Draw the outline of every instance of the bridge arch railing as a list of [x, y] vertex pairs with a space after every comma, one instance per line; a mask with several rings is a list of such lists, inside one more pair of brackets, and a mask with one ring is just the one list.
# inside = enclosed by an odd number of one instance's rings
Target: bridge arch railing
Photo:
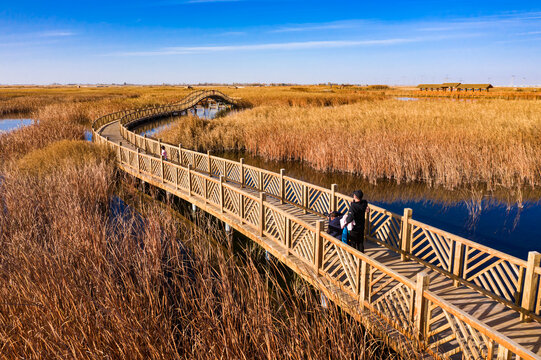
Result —
[[[406, 210], [402, 216], [380, 207], [370, 204], [365, 229], [367, 238], [401, 254], [403, 261], [411, 260], [421, 263], [453, 279], [456, 286], [463, 284], [519, 312], [524, 320], [536, 319], [541, 322], [541, 255], [533, 251], [527, 261], [521, 259], [412, 219], [411, 212]], [[215, 176], [223, 176], [226, 181], [232, 181], [303, 208], [307, 211], [321, 215], [336, 210], [344, 213], [348, 210], [351, 197], [338, 192], [335, 184], [328, 189], [286, 175], [285, 170], [278, 173], [245, 164], [242, 160], [235, 161], [183, 148], [179, 145], [164, 143], [158, 140], [139, 135], [128, 129], [133, 122], [173, 113], [193, 106], [207, 96], [226, 96], [220, 92], [210, 90], [198, 92], [188, 97], [186, 101], [161, 107], [130, 111], [120, 116], [122, 137], [142, 150], [159, 157], [161, 145], [165, 147], [169, 160]], [[225, 98], [232, 102], [232, 98]]]
[[416, 281], [410, 280], [375, 260], [342, 243], [325, 232], [323, 221], [317, 222], [315, 226], [307, 223], [267, 201], [265, 192], [259, 192], [259, 196], [255, 196], [226, 181], [222, 173], [217, 177], [193, 166], [208, 158], [201, 157], [199, 162], [193, 160], [197, 154], [191, 151], [188, 157], [195, 162], [186, 164], [175, 163], [110, 141], [96, 132], [94, 140], [114, 149], [120, 167], [128, 173], [186, 199], [199, 202], [212, 209], [217, 216], [228, 216], [233, 222], [249, 228], [261, 237], [265, 237], [300, 259], [318, 275], [323, 277], [354, 299], [357, 311], [372, 313], [385, 324], [392, 327], [426, 351], [436, 357], [464, 359], [496, 358], [541, 359], [517, 343], [428, 290], [426, 274], [418, 274]]

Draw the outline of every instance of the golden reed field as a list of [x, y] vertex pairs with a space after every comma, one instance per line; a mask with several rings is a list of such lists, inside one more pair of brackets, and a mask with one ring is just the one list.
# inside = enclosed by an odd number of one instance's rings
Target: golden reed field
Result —
[[344, 171], [357, 174], [374, 183], [382, 179], [392, 179], [399, 183], [419, 181], [451, 188], [468, 184], [485, 184], [489, 187], [537, 187], [541, 183], [541, 101], [482, 98], [478, 99], [423, 99], [416, 101], [402, 101], [389, 97], [385, 98], [378, 92], [375, 94], [326, 106], [277, 104], [261, 105], [215, 120], [207, 121], [195, 118], [182, 120], [157, 136], [168, 142], [201, 149], [243, 149], [269, 159], [301, 160], [320, 170]]
[[[83, 140], [83, 131], [96, 116], [124, 108], [154, 105], [178, 100], [190, 90], [172, 88], [16, 89], [0, 90], [0, 108], [5, 116], [36, 118], [39, 123], [0, 135], [0, 337], [0, 357], [12, 359], [72, 358], [81, 359], [123, 358], [138, 359], [219, 358], [274, 359], [340, 358], [383, 359], [399, 357], [334, 305], [324, 308], [319, 305], [319, 296], [310, 287], [273, 261], [265, 263], [260, 250], [248, 247], [240, 253], [229, 246], [222, 230], [202, 217], [198, 229], [180, 222], [158, 201], [141, 196], [134, 188], [131, 180], [116, 171], [112, 153]], [[118, 196], [131, 199], [131, 211], [118, 217], [111, 203]], [[209, 239], [221, 245], [209, 247]]]

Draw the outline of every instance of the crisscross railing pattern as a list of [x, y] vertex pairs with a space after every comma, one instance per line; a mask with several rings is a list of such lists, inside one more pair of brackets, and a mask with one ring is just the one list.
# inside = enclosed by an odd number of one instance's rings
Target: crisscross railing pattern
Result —
[[[509, 353], [521, 359], [539, 359], [539, 357], [487, 325], [465, 313], [428, 290], [426, 274], [418, 274], [416, 282], [404, 277], [371, 258], [355, 250], [324, 232], [323, 222], [312, 225], [266, 201], [265, 193], [304, 208], [308, 211], [320, 213], [325, 199], [329, 210], [346, 210], [349, 205], [345, 195], [336, 193], [336, 186], [328, 190], [285, 176], [283, 172], [276, 174], [231, 161], [209, 156], [177, 147], [179, 163], [175, 163], [110, 142], [94, 130], [94, 141], [112, 146], [122, 169], [188, 200], [213, 206], [217, 216], [252, 229], [253, 238], [265, 239], [276, 244], [314, 269], [315, 273], [342, 289], [351, 299], [358, 311], [370, 311], [405, 336], [417, 341], [422, 348], [435, 354], [463, 358], [493, 357], [509, 358]], [[541, 274], [538, 255], [532, 254], [527, 262], [510, 256], [412, 220], [410, 212], [400, 216], [370, 205], [371, 212], [368, 218], [367, 236], [412, 258], [445, 272], [454, 279], [488, 292], [478, 284], [498, 285], [490, 291], [507, 287], [508, 291], [499, 295], [522, 309], [531, 309], [524, 314], [539, 313], [538, 285]], [[156, 140], [146, 139], [142, 141], [136, 137], [132, 140], [146, 148], [157, 149], [151, 143]], [[249, 194], [242, 186], [260, 190], [259, 198]], [[502, 276], [504, 271], [514, 275], [506, 281]], [[235, 179], [228, 180], [228, 167], [234, 175]], [[108, 120], [119, 119], [112, 116]], [[228, 182], [238, 182], [240, 186]]]
[[[509, 307], [521, 312], [524, 318], [534, 316], [541, 321], [540, 289], [541, 283], [533, 274], [539, 269], [540, 255], [533, 259], [533, 270], [526, 277], [527, 262], [517, 258], [448, 233], [412, 219], [411, 214], [402, 216], [370, 204], [370, 213], [366, 222], [366, 237], [402, 254], [404, 260], [410, 259], [424, 264], [441, 273], [454, 279], [456, 284], [463, 284], [495, 299]], [[350, 197], [336, 192], [336, 186], [327, 189], [284, 175], [285, 171], [277, 173], [244, 164], [242, 160], [237, 162], [186, 149], [156, 140], [142, 137], [122, 127], [124, 136], [127, 140], [150, 153], [160, 156], [159, 148], [163, 145], [172, 158], [180, 157], [179, 163], [185, 165], [191, 164], [194, 169], [208, 173], [211, 167], [213, 176], [223, 175], [225, 180], [237, 182], [245, 186], [279, 198], [283, 201], [302, 207], [306, 211], [322, 215], [335, 210], [344, 213], [348, 212]], [[203, 92], [198, 92], [185, 102], [191, 104], [196, 100], [205, 96]], [[121, 118], [136, 119], [137, 112], [130, 111]], [[524, 294], [530, 296], [525, 299]]]

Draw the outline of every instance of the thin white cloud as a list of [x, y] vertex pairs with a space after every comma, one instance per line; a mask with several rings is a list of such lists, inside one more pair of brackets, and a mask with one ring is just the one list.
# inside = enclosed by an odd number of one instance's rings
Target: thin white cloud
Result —
[[74, 36], [75, 34], [74, 32], [68, 31], [60, 31], [56, 30], [54, 31], [46, 31], [38, 33], [37, 36], [42, 37], [63, 37]]
[[227, 31], [229, 32], [224, 32], [217, 35], [220, 36], [239, 36], [247, 34], [245, 33], [247, 32], [239, 31]]
[[[436, 40], [433, 38], [389, 38], [387, 39], [359, 40], [342, 40], [320, 41], [291, 42], [242, 45], [197, 46], [191, 47], [169, 47], [156, 50], [146, 51], [123, 52], [108, 54], [114, 56], [151, 56], [174, 55], [196, 54], [220, 52], [243, 51], [289, 50], [302, 50], [332, 48], [340, 48], [364, 46], [394, 45], [424, 41]], [[442, 39], [442, 36], [437, 39]]]
[[268, 32], [275, 33], [297, 32], [314, 31], [324, 30], [345, 29], [349, 29], [355, 27], [359, 25], [349, 22], [347, 23], [334, 23], [314, 24], [310, 24], [294, 26], [282, 27], [270, 31]]
[[516, 13], [502, 14], [490, 16], [483, 16], [475, 18], [466, 18], [454, 19], [450, 21], [435, 23], [431, 26], [422, 27], [417, 30], [421, 31], [436, 32], [442, 31], [455, 31], [463, 29], [480, 28], [503, 25], [504, 24], [511, 24], [522, 25], [533, 20], [541, 19], [541, 12], [528, 12], [524, 13]]
[[541, 34], [541, 31], [531, 31], [527, 32], [518, 33], [515, 35], [537, 35]]

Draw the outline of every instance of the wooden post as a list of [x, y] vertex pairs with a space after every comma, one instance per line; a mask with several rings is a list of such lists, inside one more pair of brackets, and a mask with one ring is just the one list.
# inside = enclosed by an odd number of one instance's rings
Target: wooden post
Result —
[[211, 163], [210, 150], [207, 150], [207, 161], [208, 173], [211, 177], [212, 175]]
[[[541, 260], [541, 254], [536, 251], [531, 251], [528, 255], [528, 260], [527, 264], [525, 277], [523, 294], [522, 301], [522, 308], [530, 312], [534, 312], [537, 298], [536, 297], [537, 292], [539, 275], [535, 272], [535, 268], [540, 266]], [[529, 322], [533, 319], [522, 312], [521, 312], [520, 317], [521, 321]]]
[[145, 152], [148, 152], [147, 147], [147, 136], [148, 135], [144, 134], [144, 146]]
[[179, 158], [178, 161], [180, 165], [183, 165], [182, 148], [181, 144], [179, 142], [178, 149], [178, 154]]
[[160, 155], [160, 159], [161, 173], [161, 180], [163, 184], [164, 182], [164, 163], [163, 156]]
[[364, 309], [364, 303], [370, 300], [369, 287], [370, 283], [369, 278], [370, 271], [367, 262], [359, 259], [360, 264], [359, 265], [360, 269], [359, 270], [359, 282], [358, 280], [359, 287], [358, 291], [359, 295], [361, 309]]
[[522, 297], [524, 285], [526, 269], [524, 267], [520, 267], [519, 269], [519, 273], [517, 283], [517, 288], [514, 295], [515, 299], [515, 305], [520, 306], [522, 301]]
[[138, 174], [141, 174], [140, 163], [140, 150], [141, 149], [137, 148], [137, 170]]
[[424, 297], [424, 292], [428, 289], [430, 280], [427, 270], [425, 270], [417, 274], [417, 279], [415, 291], [414, 318], [415, 329], [416, 329], [419, 342], [420, 341], [424, 341], [426, 337], [427, 330], [428, 310], [428, 301]]
[[[454, 259], [453, 270], [453, 274], [459, 278], [461, 278], [463, 274], [464, 262], [464, 244], [463, 244], [459, 242], [455, 242], [455, 250]], [[460, 283], [457, 279], [453, 279], [453, 283], [455, 287], [458, 287]]]
[[208, 182], [206, 177], [203, 177], [203, 182], [204, 186], [203, 193], [205, 201], [205, 203], [207, 203], [208, 191]]
[[284, 204], [285, 202], [285, 183], [284, 178], [285, 172], [286, 170], [282, 168], [281, 170], [280, 168], [280, 198], [281, 204]]
[[223, 182], [224, 184], [224, 179], [223, 175], [220, 175], [219, 177], [220, 195], [220, 210], [223, 214], [224, 210], [224, 189]]
[[161, 148], [162, 144], [161, 143], [161, 139], [158, 139], [158, 154], [156, 154], [161, 156]]
[[119, 161], [122, 165], [122, 153], [121, 149], [122, 147], [122, 143], [120, 140], [118, 148]]
[[244, 170], [244, 158], [240, 158], [240, 162], [239, 160], [240, 166], [240, 187], [243, 188], [244, 186], [245, 181]]
[[336, 202], [336, 196], [337, 184], [332, 184], [331, 187], [331, 191], [329, 201], [329, 213], [335, 212], [337, 207]]
[[291, 237], [291, 220], [290, 218], [286, 216], [285, 219], [285, 243], [286, 247], [288, 250], [288, 254], [289, 254], [291, 247], [292, 240]]
[[239, 197], [239, 214], [241, 222], [241, 224], [244, 223], [244, 202], [242, 194], [242, 192], [240, 192], [238, 193]]
[[190, 164], [188, 164], [188, 190], [189, 196], [192, 196], [192, 177], [191, 179], [192, 165]]
[[371, 231], [370, 214], [370, 206], [368, 206], [365, 215], [365, 225], [364, 230], [365, 238], [367, 238]]
[[411, 225], [408, 223], [412, 216], [412, 208], [405, 208], [402, 219], [401, 240], [400, 238], [402, 254], [401, 255], [401, 261], [408, 261], [407, 255], [411, 254], [410, 253], [411, 245]]
[[175, 166], [173, 166], [173, 168], [175, 172], [175, 189], [178, 190], [179, 186], [178, 172], [178, 168]]
[[308, 205], [308, 189], [306, 185], [304, 184], [303, 183], [302, 196], [302, 205], [304, 209], [304, 214], [306, 214], [308, 213], [307, 209]]
[[497, 360], [511, 360], [512, 358], [512, 354], [510, 350], [504, 347], [500, 344], [498, 347]]
[[258, 178], [259, 188], [258, 190], [262, 192], [264, 191], [264, 178], [263, 173], [260, 169], [259, 171]]
[[314, 239], [314, 264], [316, 269], [316, 273], [319, 277], [320, 273], [320, 269], [322, 268], [323, 258], [323, 238], [321, 235], [321, 233], [324, 228], [324, 221], [319, 219], [316, 223], [316, 227]]
[[265, 193], [261, 192], [258, 194], [260, 195], [259, 200], [259, 234], [262, 238], [265, 227], [265, 218], [264, 203], [266, 199], [266, 197]]

